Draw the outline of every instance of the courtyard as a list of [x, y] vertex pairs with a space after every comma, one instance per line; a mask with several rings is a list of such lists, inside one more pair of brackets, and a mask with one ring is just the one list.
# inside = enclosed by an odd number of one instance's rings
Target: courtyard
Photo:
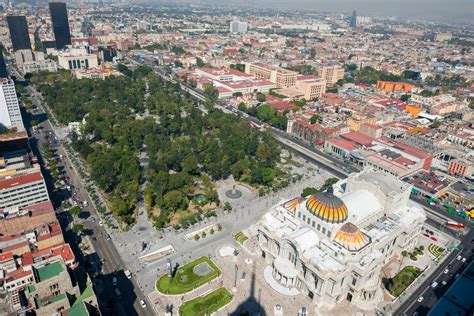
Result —
[[218, 277], [221, 273], [220, 269], [209, 259], [206, 257], [201, 257], [181, 267], [180, 266], [171, 278], [167, 273], [163, 275], [156, 281], [156, 289], [163, 294], [175, 295], [187, 293]]

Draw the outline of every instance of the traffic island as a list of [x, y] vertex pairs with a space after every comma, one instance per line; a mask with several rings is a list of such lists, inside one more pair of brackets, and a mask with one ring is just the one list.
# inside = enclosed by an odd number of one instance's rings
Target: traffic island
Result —
[[221, 271], [211, 260], [206, 257], [201, 257], [177, 269], [177, 270], [170, 278], [170, 274], [163, 275], [157, 280], [156, 285], [157, 291], [163, 294], [176, 295], [187, 293], [213, 280], [221, 275]]
[[233, 298], [233, 296], [224, 286], [204, 296], [197, 297], [191, 300], [186, 302], [180, 306], [179, 311], [179, 315], [184, 316], [199, 316], [210, 315], [215, 312], [219, 310], [231, 302]]

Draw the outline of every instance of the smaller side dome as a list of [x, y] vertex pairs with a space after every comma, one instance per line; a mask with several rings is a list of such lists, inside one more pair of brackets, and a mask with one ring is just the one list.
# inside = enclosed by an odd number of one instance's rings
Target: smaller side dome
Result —
[[283, 204], [282, 206], [292, 214], [294, 215], [296, 211], [296, 209], [299, 203], [301, 203], [304, 199], [305, 198], [297, 197], [296, 197], [284, 203]]
[[367, 246], [371, 241], [370, 237], [365, 234], [361, 231], [360, 231], [358, 227], [351, 222], [346, 223], [339, 229], [334, 238], [334, 241], [341, 246], [350, 251], [358, 251]]

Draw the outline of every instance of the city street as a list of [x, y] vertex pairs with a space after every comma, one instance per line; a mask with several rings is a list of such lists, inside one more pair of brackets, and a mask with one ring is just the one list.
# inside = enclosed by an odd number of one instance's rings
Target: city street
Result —
[[[429, 309], [434, 306], [436, 302], [456, 279], [456, 275], [460, 274], [467, 264], [471, 262], [473, 258], [474, 240], [474, 231], [470, 230], [468, 234], [464, 236], [459, 246], [460, 250], [452, 252], [436, 269], [433, 273], [426, 278], [422, 284], [418, 286], [411, 296], [397, 309], [395, 315], [426, 315]], [[435, 280], [438, 284], [437, 288], [434, 290], [431, 286]], [[456, 259], [460, 256], [466, 259], [464, 263], [460, 260]], [[441, 284], [444, 280], [447, 284], [445, 285]], [[420, 297], [423, 297], [420, 303], [418, 300]], [[448, 272], [444, 273], [447, 268]]]

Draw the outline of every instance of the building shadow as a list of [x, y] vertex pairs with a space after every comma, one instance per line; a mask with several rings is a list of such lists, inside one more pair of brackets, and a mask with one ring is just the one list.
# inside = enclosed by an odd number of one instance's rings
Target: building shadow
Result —
[[[235, 308], [236, 309], [228, 314], [234, 316], [264, 316], [269, 315], [261, 304], [260, 302], [262, 297], [262, 289], [257, 289], [256, 284], [256, 278], [255, 265], [252, 274], [250, 287], [248, 291], [249, 294], [247, 298]], [[238, 290], [240, 291], [245, 290], [240, 288]]]

